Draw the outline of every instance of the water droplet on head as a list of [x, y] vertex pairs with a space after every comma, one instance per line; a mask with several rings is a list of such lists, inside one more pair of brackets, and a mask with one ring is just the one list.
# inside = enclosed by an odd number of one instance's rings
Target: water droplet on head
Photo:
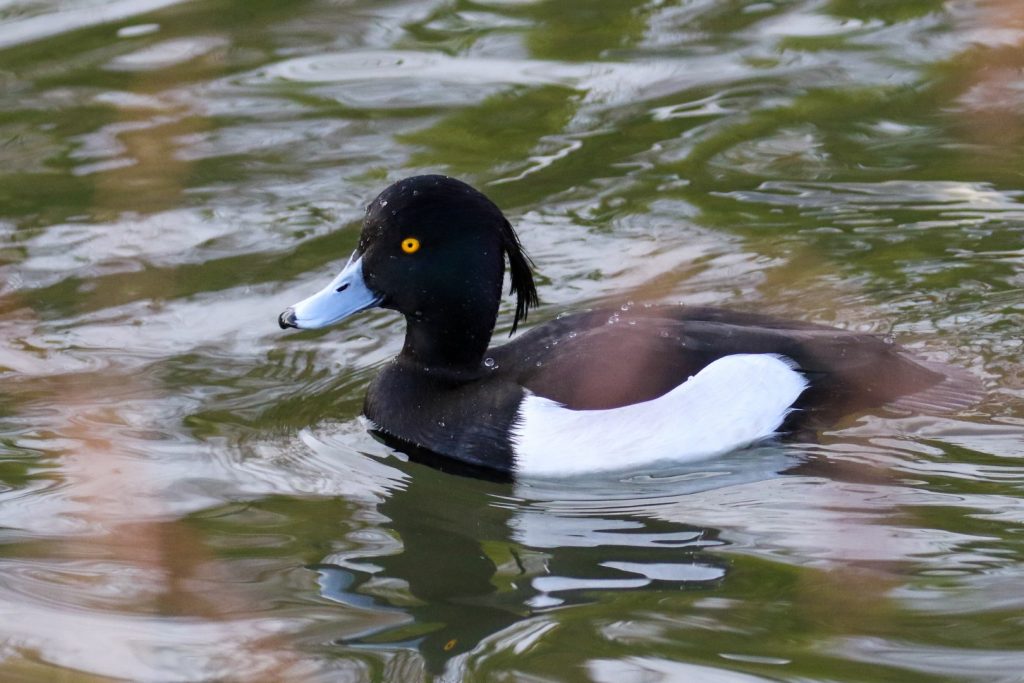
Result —
[[381, 207], [385, 207], [388, 205], [388, 201], [383, 199], [382, 198], [379, 202], [379, 204]]
[[569, 338], [572, 339], [576, 337], [577, 336], [577, 332], [573, 331], [571, 331], [568, 335]]
[[669, 337], [669, 333], [667, 331], [663, 330], [661, 332], [660, 330], [659, 336], [663, 338], [667, 338]]
[[420, 190], [413, 190], [412, 195], [414, 196], [418, 196], [420, 192], [418, 191]]
[[490, 357], [486, 357], [483, 362], [484, 366], [488, 368], [492, 368], [492, 369], [496, 367], [496, 361]]

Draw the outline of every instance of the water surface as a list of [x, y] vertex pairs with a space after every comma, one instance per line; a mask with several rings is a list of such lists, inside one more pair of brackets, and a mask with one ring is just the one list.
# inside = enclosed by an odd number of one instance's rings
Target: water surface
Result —
[[[717, 0], [243, 1], [9, 0], [0, 4], [0, 673], [3, 680], [590, 681], [1020, 681], [1024, 651], [1024, 201], [1024, 11], [1017, 0]], [[575, 480], [496, 484], [448, 475], [408, 462], [369, 437], [358, 416], [366, 384], [401, 345], [402, 322], [388, 311], [365, 314], [328, 331], [282, 334], [277, 312], [322, 286], [354, 248], [363, 206], [390, 182], [421, 171], [452, 173], [482, 188], [506, 210], [538, 266], [541, 300], [531, 325], [583, 307], [664, 302], [727, 306], [892, 336], [927, 358], [963, 366], [985, 382], [987, 398], [969, 412], [936, 418], [884, 412], [852, 416], [813, 444], [765, 445], [707, 463]], [[498, 335], [508, 332], [513, 305], [506, 301]]]

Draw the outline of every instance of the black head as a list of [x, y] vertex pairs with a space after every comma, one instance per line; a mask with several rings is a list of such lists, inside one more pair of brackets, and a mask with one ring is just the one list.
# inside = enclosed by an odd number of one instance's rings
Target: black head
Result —
[[511, 292], [518, 297], [512, 331], [538, 301], [529, 258], [525, 253], [514, 230], [497, 206], [484, 195], [466, 183], [441, 175], [408, 177], [389, 186], [368, 207], [357, 251], [362, 259], [363, 274], [369, 288], [382, 297], [381, 306], [398, 310], [412, 319], [429, 319], [435, 316], [463, 311], [467, 315], [485, 315], [489, 334], [493, 329], [507, 257], [511, 273]]
[[307, 329], [327, 326], [359, 311], [376, 305], [397, 310], [407, 317], [407, 333], [403, 355], [425, 365], [453, 369], [471, 367], [482, 361], [497, 317], [506, 257], [511, 271], [511, 292], [518, 296], [512, 331], [538, 301], [529, 261], [510, 223], [488, 198], [465, 183], [444, 176], [430, 175], [407, 178], [390, 186], [369, 205], [357, 249], [341, 273], [323, 289], [284, 311], [279, 319], [280, 326]]

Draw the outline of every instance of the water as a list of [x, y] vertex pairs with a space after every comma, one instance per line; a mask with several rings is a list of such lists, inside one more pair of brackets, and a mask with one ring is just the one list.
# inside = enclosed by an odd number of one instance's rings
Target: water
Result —
[[[1024, 11], [1017, 0], [944, 0], [331, 2], [12, 0], [0, 4], [0, 678], [4, 680], [139, 680], [796, 681], [1024, 681], [1024, 374], [1021, 363], [1024, 316]], [[426, 171], [451, 173], [477, 184], [505, 208], [539, 267], [542, 305], [531, 325], [574, 309], [674, 301], [735, 307], [892, 336], [927, 357], [960, 365], [984, 380], [988, 397], [970, 413], [937, 418], [886, 413], [851, 417], [812, 445], [764, 446], [709, 463], [581, 480], [498, 484], [447, 475], [408, 462], [369, 437], [358, 416], [366, 383], [401, 344], [401, 322], [388, 312], [367, 313], [328, 332], [284, 333], [275, 326], [278, 311], [327, 283], [354, 247], [362, 209], [391, 179]], [[499, 335], [509, 330], [513, 305], [505, 302]]]

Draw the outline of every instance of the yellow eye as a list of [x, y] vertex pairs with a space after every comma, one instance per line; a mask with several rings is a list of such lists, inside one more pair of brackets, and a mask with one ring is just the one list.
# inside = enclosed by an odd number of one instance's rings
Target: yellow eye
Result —
[[413, 237], [407, 237], [402, 241], [401, 246], [402, 249], [405, 253], [410, 254], [414, 253], [419, 250], [420, 246], [419, 240]]

